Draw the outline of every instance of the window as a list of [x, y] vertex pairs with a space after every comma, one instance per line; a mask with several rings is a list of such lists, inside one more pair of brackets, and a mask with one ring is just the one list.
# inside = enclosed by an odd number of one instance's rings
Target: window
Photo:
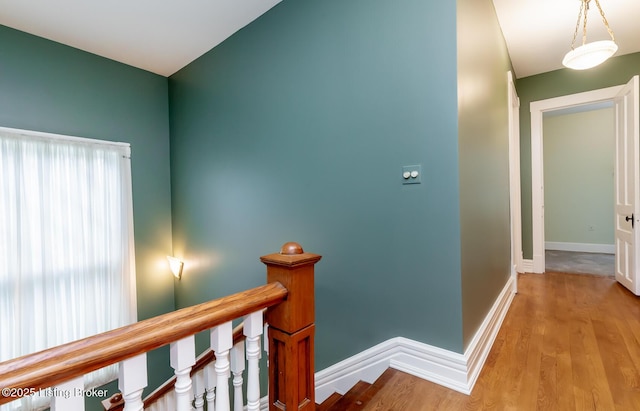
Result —
[[[0, 362], [125, 325], [136, 321], [134, 252], [130, 160], [129, 144], [107, 142], [10, 129], [0, 128], [0, 322], [3, 328], [0, 334]], [[85, 376], [86, 387], [97, 386], [116, 377], [115, 366]], [[40, 409], [49, 399], [35, 397], [9, 403], [1, 409]]]

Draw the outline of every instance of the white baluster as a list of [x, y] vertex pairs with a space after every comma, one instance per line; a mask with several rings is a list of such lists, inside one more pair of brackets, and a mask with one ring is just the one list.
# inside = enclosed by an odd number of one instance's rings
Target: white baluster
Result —
[[152, 407], [156, 407], [151, 410], [153, 411], [167, 411], [166, 402], [167, 393], [165, 395], [153, 404]]
[[147, 385], [147, 373], [146, 352], [137, 356], [128, 359], [121, 362], [119, 368], [119, 379], [118, 386], [123, 396], [125, 403], [124, 411], [142, 411], [143, 407], [142, 394], [143, 390]]
[[264, 339], [263, 347], [264, 351], [267, 355], [267, 368], [268, 366], [268, 361], [269, 355], [268, 357], [269, 349], [269, 342], [268, 331], [269, 325], [270, 324], [266, 323], [264, 325], [264, 334], [263, 341]]
[[204, 407], [204, 396], [206, 392], [204, 382], [204, 371], [201, 369], [196, 372], [193, 379], [194, 385], [194, 391], [195, 395], [194, 402], [194, 406], [196, 411], [203, 411]]
[[[269, 325], [270, 324], [266, 323], [264, 325], [263, 345], [263, 349], [266, 355], [266, 366], [268, 370], [269, 368], [269, 346], [270, 348], [269, 340], [269, 335], [268, 331]], [[266, 390], [268, 393], [269, 389], [269, 379], [267, 379], [267, 386]]]
[[247, 385], [247, 411], [258, 411], [260, 407], [260, 394], [259, 371], [259, 361], [261, 353], [260, 342], [260, 337], [264, 329], [263, 320], [263, 311], [257, 311], [244, 318], [244, 328], [243, 332], [246, 337], [246, 350], [248, 366]]
[[207, 411], [215, 411], [215, 389], [217, 380], [215, 370], [215, 363], [211, 362], [205, 366], [204, 371], [204, 376], [206, 392]]
[[67, 410], [82, 411], [84, 410], [84, 388], [83, 375], [74, 379], [65, 382], [51, 388], [51, 411], [59, 410], [63, 411]]
[[233, 374], [234, 400], [234, 411], [243, 411], [243, 407], [244, 401], [242, 388], [243, 388], [243, 374], [245, 367], [245, 355], [244, 357], [245, 345], [243, 340], [234, 345], [231, 351], [231, 370]]
[[215, 403], [217, 411], [230, 411], [229, 391], [228, 380], [230, 375], [229, 352], [233, 345], [232, 332], [232, 322], [227, 322], [211, 330], [211, 347], [214, 352], [216, 357], [215, 368], [217, 382], [216, 387], [216, 401]]
[[175, 390], [171, 390], [166, 396], [164, 403], [164, 410], [167, 411], [174, 411], [175, 406], [176, 402], [176, 395]]
[[171, 367], [175, 370], [176, 380], [175, 386], [176, 400], [176, 411], [191, 411], [192, 393], [191, 395], [192, 382], [190, 376], [191, 367], [195, 364], [195, 336], [192, 335], [170, 344], [170, 361]]
[[176, 401], [176, 395], [175, 390], [172, 390], [169, 394], [167, 399], [166, 406], [166, 410], [169, 411], [174, 411], [173, 408], [175, 407]]

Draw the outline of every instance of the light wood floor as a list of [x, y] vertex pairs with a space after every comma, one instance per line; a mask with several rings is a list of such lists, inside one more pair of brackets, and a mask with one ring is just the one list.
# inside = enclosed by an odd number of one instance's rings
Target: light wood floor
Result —
[[467, 396], [397, 371], [364, 410], [395, 411], [442, 410], [606, 410], [640, 410], [640, 300], [609, 277], [548, 273], [544, 275], [524, 274], [519, 277], [519, 289], [471, 395]]

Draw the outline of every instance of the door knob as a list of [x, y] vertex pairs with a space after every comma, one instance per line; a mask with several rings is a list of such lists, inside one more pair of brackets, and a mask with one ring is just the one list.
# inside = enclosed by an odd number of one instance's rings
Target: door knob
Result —
[[627, 216], [625, 217], [625, 221], [631, 221], [632, 227], [633, 229], [634, 227], [634, 215], [633, 212], [631, 216]]

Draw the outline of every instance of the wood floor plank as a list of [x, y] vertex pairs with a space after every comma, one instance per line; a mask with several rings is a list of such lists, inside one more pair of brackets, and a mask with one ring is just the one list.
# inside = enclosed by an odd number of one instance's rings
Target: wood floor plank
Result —
[[552, 286], [548, 291], [549, 297], [545, 307], [541, 310], [539, 321], [544, 324], [544, 330], [541, 353], [539, 381], [537, 397], [537, 408], [542, 409], [557, 409], [559, 396], [558, 393], [558, 357], [563, 348], [559, 339], [559, 334], [561, 331], [563, 308], [563, 304], [560, 298], [564, 286], [564, 282], [560, 277], [556, 278], [550, 278]]
[[371, 385], [371, 384], [361, 381], [360, 381], [349, 391], [342, 396], [330, 409], [333, 410], [347, 410], [351, 408], [355, 405], [360, 405], [356, 403], [363, 394]]
[[316, 411], [329, 411], [342, 397], [342, 395], [338, 393], [334, 393], [326, 399], [322, 404], [316, 405]]
[[343, 411], [360, 410], [364, 409], [369, 402], [377, 395], [380, 390], [387, 386], [394, 377], [399, 371], [392, 368], [389, 368], [368, 388], [364, 391], [355, 399], [355, 403], [345, 408], [345, 406], [338, 411]]
[[593, 410], [619, 411], [640, 410], [640, 300], [610, 278], [556, 273], [548, 273], [543, 275], [527, 274], [519, 275], [519, 292], [515, 297], [472, 393], [468, 396], [397, 371], [369, 401], [364, 411], [407, 411], [542, 410], [580, 411]]
[[630, 359], [633, 363], [636, 370], [640, 370], [640, 346], [636, 342], [640, 340], [636, 334], [634, 334], [634, 330], [640, 330], [640, 323], [637, 321], [633, 321], [617, 318], [614, 320], [620, 333], [621, 338], [630, 355]]
[[411, 402], [420, 395], [415, 389], [416, 384], [420, 385], [423, 381], [417, 378], [408, 375], [401, 372], [397, 372], [386, 382], [385, 386], [381, 388], [377, 395], [365, 406], [364, 411], [378, 411], [399, 410], [420, 409], [418, 408], [412, 408]]
[[[565, 304], [561, 307], [559, 303], [555, 308], [555, 315], [556, 325], [555, 329], [556, 337], [555, 341], [556, 375], [556, 409], [561, 410], [569, 410], [576, 409], [574, 397], [571, 395], [567, 395], [567, 391], [571, 391], [570, 387], [573, 387], [573, 375], [570, 351], [570, 328], [569, 326], [573, 312], [572, 307]], [[569, 292], [566, 280], [566, 277], [558, 277], [562, 280], [557, 289], [557, 300], [567, 302]]]
[[608, 321], [594, 320], [593, 324], [596, 337], [608, 383], [614, 402], [618, 408], [634, 410], [640, 410], [639, 385], [640, 376], [632, 360], [626, 347], [623, 343], [623, 339], [614, 321]]

